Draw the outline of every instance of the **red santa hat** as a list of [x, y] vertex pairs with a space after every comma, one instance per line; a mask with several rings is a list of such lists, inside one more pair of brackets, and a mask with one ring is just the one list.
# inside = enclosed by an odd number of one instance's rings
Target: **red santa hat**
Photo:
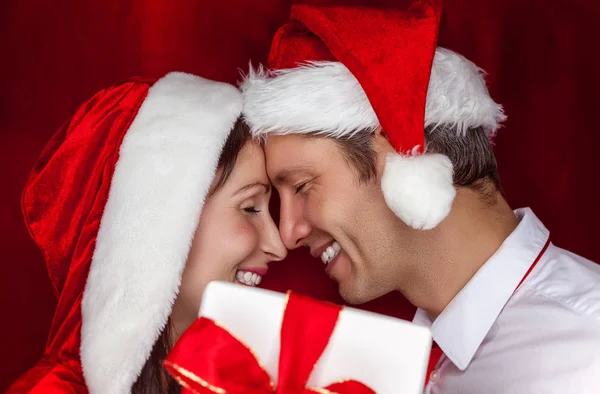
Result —
[[23, 210], [30, 233], [44, 253], [53, 284], [60, 297], [46, 352], [46, 358], [77, 370], [78, 360], [69, 359], [80, 350], [81, 364], [89, 392], [101, 394], [129, 393], [167, 321], [179, 289], [182, 274], [206, 196], [214, 177], [221, 150], [242, 110], [243, 98], [234, 86], [182, 73], [170, 73], [153, 84], [139, 80], [126, 82], [101, 92], [82, 106], [71, 120], [55, 135], [42, 154], [27, 184], [23, 197]]
[[273, 41], [268, 63], [269, 70], [250, 71], [241, 85], [245, 100], [244, 116], [255, 136], [310, 133], [337, 138], [347, 137], [360, 132], [371, 133], [380, 125], [397, 153], [387, 157], [381, 185], [386, 202], [392, 211], [407, 224], [418, 229], [432, 229], [449, 214], [455, 195], [452, 163], [447, 156], [427, 152], [424, 127], [451, 126], [462, 136], [473, 128], [481, 127], [491, 136], [505, 118], [501, 107], [490, 97], [480, 69], [468, 60], [454, 52], [436, 46], [441, 7], [437, 1], [415, 1], [405, 9], [334, 6], [295, 5], [292, 9], [291, 21], [279, 29]]

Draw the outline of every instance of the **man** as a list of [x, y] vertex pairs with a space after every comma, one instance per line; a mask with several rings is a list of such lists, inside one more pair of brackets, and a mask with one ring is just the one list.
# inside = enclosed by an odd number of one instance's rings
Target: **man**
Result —
[[419, 308], [413, 321], [430, 327], [442, 353], [439, 362], [432, 351], [434, 368], [428, 376], [427, 393], [600, 393], [600, 266], [552, 245], [548, 231], [529, 208], [512, 211], [502, 195], [490, 140], [505, 117], [500, 106], [490, 98], [479, 68], [458, 54], [435, 46], [440, 10], [436, 3], [416, 2], [406, 10], [336, 7], [294, 6], [291, 21], [280, 29], [274, 39], [268, 63], [274, 72], [250, 72], [242, 86], [245, 97], [245, 116], [255, 135], [265, 139], [267, 171], [281, 198], [280, 234], [288, 249], [307, 246], [313, 256], [322, 260], [329, 275], [338, 282], [341, 295], [350, 303], [363, 303], [392, 291], [398, 291]]

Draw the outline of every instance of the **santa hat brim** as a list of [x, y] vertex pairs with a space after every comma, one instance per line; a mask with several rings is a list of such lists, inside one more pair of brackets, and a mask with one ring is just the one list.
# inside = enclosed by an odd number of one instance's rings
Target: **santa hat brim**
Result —
[[242, 109], [242, 96], [234, 86], [182, 73], [171, 73], [156, 82], [150, 89], [122, 142], [111, 185], [109, 195], [101, 221], [89, 274], [82, 301], [81, 360], [86, 383], [91, 393], [128, 393], [141, 370], [166, 323], [179, 288], [182, 274], [205, 199], [214, 177], [221, 150]]
[[[334, 61], [311, 61], [290, 69], [268, 70], [261, 67], [252, 69], [245, 75], [240, 87], [244, 95], [244, 116], [254, 136], [313, 133], [339, 138], [347, 136], [362, 130], [373, 130], [381, 124], [361, 84], [344, 64]], [[444, 48], [436, 48], [427, 93], [424, 127], [434, 127], [442, 125], [456, 128], [460, 134], [471, 128], [482, 127], [491, 136], [505, 119], [502, 107], [491, 98], [485, 83], [483, 71], [463, 56]]]

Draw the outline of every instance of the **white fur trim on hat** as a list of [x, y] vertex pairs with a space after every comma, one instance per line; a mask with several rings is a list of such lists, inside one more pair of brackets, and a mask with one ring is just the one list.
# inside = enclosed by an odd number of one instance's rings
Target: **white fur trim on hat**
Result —
[[456, 191], [453, 185], [453, 165], [447, 156], [439, 154], [417, 154], [410, 156], [405, 156], [395, 153], [391, 153], [387, 155], [381, 182], [383, 194], [388, 207], [404, 222], [415, 229], [428, 230], [437, 226], [450, 212]]
[[338, 62], [312, 62], [293, 69], [286, 69], [269, 72], [260, 66], [256, 71], [251, 68], [240, 87], [244, 95], [244, 117], [254, 136], [315, 133], [337, 138], [350, 135], [363, 129], [374, 130], [380, 123], [365, 93], [355, 78], [343, 64]]
[[[320, 61], [307, 63], [296, 68], [268, 71], [259, 68], [256, 72], [252, 68], [240, 86], [245, 98], [244, 116], [255, 136], [262, 136], [270, 134], [317, 133], [334, 137], [346, 136], [364, 129], [372, 131], [380, 124], [367, 97], [358, 81], [342, 63]], [[483, 127], [488, 134], [493, 134], [505, 118], [501, 105], [494, 102], [490, 96], [483, 77], [483, 72], [474, 64], [459, 54], [443, 48], [437, 48], [432, 66], [426, 102], [425, 127], [443, 125], [456, 126], [459, 132], [464, 133], [468, 128]]]
[[206, 195], [213, 180], [221, 150], [242, 109], [243, 100], [240, 92], [233, 86], [182, 73], [171, 73], [153, 84], [123, 140], [98, 234], [90, 271], [82, 301], [82, 323], [81, 360], [87, 386], [91, 394], [122, 394], [129, 393], [169, 316], [180, 285], [182, 274]]

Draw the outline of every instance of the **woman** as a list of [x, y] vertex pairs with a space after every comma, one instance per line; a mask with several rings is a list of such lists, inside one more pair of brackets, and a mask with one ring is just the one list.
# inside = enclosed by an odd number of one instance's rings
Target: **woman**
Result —
[[181, 73], [171, 73], [153, 84], [140, 80], [128, 81], [99, 93], [82, 106], [72, 119], [53, 138], [44, 150], [27, 184], [23, 197], [23, 211], [30, 233], [44, 253], [51, 278], [59, 299], [45, 354], [40, 362], [12, 386], [9, 392], [171, 393], [180, 390], [162, 367], [162, 362], [176, 339], [196, 318], [204, 286], [212, 280], [233, 281], [252, 286], [259, 284], [269, 262], [283, 259], [286, 253], [268, 210], [270, 190], [261, 147], [253, 142], [239, 117], [242, 109], [241, 93], [232, 86]]

